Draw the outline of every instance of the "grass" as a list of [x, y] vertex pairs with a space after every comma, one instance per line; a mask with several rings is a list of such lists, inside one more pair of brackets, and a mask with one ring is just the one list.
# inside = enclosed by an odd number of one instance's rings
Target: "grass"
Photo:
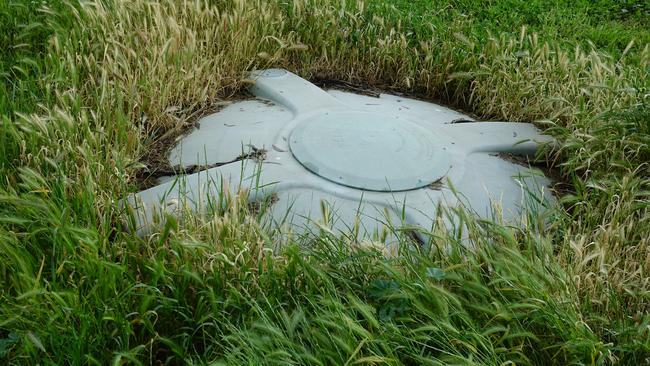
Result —
[[487, 41], [493, 33], [508, 33], [515, 36], [523, 26], [538, 34], [542, 41], [558, 43], [572, 43], [587, 46], [591, 45], [616, 57], [621, 55], [629, 43], [633, 41], [643, 45], [650, 41], [647, 30], [650, 6], [640, 1], [588, 1], [580, 0], [572, 2], [558, 0], [544, 1], [527, 1], [517, 0], [491, 1], [488, 6], [483, 2], [470, 0], [453, 2], [443, 1], [409, 1], [394, 0], [390, 1], [368, 3], [380, 14], [391, 16], [396, 20], [401, 19], [407, 29], [415, 34], [430, 33], [431, 27], [439, 33], [452, 22], [464, 34], [483, 42]]
[[[134, 2], [108, 0], [84, 3], [24, 1], [0, 3], [0, 113], [0, 360], [8, 364], [206, 364], [642, 364], [650, 361], [650, 238], [650, 117], [648, 106], [650, 55], [647, 5], [643, 2], [586, 1], [568, 2], [431, 2], [253, 1], [186, 1]], [[531, 210], [526, 229], [511, 228], [497, 222], [480, 222], [460, 210], [439, 213], [464, 221], [471, 239], [471, 251], [459, 241], [460, 232], [432, 227], [430, 250], [402, 250], [398, 257], [385, 256], [373, 242], [353, 242], [327, 234], [288, 241], [265, 230], [247, 208], [245, 193], [232, 198], [217, 212], [180, 222], [170, 219], [162, 230], [142, 239], [127, 233], [117, 201], [137, 188], [135, 177], [156, 143], [191, 125], [200, 112], [242, 95], [249, 69], [282, 66], [309, 78], [335, 79], [417, 94], [463, 108], [484, 118], [535, 122], [562, 143], [549, 157], [565, 181], [563, 207], [546, 218]], [[409, 235], [403, 235], [400, 248], [412, 248]]]

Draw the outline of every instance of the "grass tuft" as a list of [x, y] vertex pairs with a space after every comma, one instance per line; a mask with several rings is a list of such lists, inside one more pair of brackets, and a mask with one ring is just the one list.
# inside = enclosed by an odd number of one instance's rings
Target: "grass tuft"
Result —
[[[0, 334], [0, 360], [8, 364], [181, 364], [580, 364], [639, 364], [650, 361], [650, 272], [650, 167], [648, 98], [650, 57], [647, 6], [633, 1], [507, 1], [491, 4], [470, 0], [454, 2], [356, 1], [138, 1], [109, 0], [84, 2], [4, 2], [0, 8], [0, 108]], [[402, 231], [396, 253], [387, 253], [372, 242], [357, 243], [323, 230], [319, 235], [286, 239], [268, 231], [259, 221], [260, 210], [249, 210], [246, 193], [220, 198], [212, 210], [176, 221], [168, 219], [161, 229], [142, 239], [128, 232], [119, 201], [137, 187], [138, 174], [160, 142], [173, 140], [202, 114], [244, 94], [249, 70], [282, 66], [310, 79], [343, 81], [438, 100], [490, 119], [535, 122], [560, 141], [558, 149], [546, 152], [564, 180], [562, 207], [546, 217], [531, 209], [525, 230], [477, 220], [462, 210], [443, 213], [439, 221], [463, 222], [455, 231], [438, 225], [430, 231], [431, 247], [422, 247]]]

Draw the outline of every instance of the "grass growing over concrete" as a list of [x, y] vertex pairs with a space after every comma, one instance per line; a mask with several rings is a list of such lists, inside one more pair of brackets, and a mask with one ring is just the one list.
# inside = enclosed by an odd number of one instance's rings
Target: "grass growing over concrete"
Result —
[[[0, 361], [11, 364], [179, 364], [506, 364], [641, 364], [650, 360], [650, 210], [649, 10], [644, 2], [476, 2], [355, 2], [297, 0], [292, 2], [240, 1], [186, 1], [134, 2], [110, 0], [79, 4], [65, 2], [5, 2], [0, 5], [0, 79], [0, 279]], [[387, 257], [372, 244], [337, 238], [328, 233], [289, 244], [265, 231], [247, 209], [243, 192], [219, 212], [180, 223], [170, 219], [162, 230], [142, 239], [126, 232], [117, 201], [135, 189], [135, 177], [153, 144], [192, 123], [201, 111], [242, 93], [248, 70], [270, 66], [285, 67], [306, 77], [344, 80], [428, 96], [491, 119], [535, 121], [562, 143], [549, 157], [568, 183], [562, 209], [549, 218], [530, 212], [526, 230], [476, 220], [459, 210], [440, 214], [458, 215], [466, 224], [474, 248], [468, 250], [458, 241], [459, 233], [435, 226], [431, 232], [432, 250], [403, 250], [399, 257]]]

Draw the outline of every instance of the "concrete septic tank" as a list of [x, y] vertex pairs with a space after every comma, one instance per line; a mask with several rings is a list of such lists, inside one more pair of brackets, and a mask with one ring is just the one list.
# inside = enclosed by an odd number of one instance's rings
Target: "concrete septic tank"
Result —
[[[170, 165], [187, 167], [192, 165], [217, 166], [194, 174], [162, 179], [162, 184], [130, 196], [127, 203], [133, 208], [138, 232], [144, 234], [154, 228], [163, 211], [178, 215], [179, 205], [188, 210], [204, 210], [210, 198], [228, 192], [248, 189], [251, 202], [274, 197], [265, 217], [271, 224], [282, 224], [283, 229], [301, 233], [319, 227], [324, 221], [335, 231], [348, 232], [356, 221], [360, 234], [377, 235], [386, 230], [386, 225], [431, 228], [439, 203], [448, 206], [463, 204], [481, 217], [490, 218], [498, 206], [505, 220], [517, 224], [528, 194], [538, 201], [551, 199], [548, 188], [549, 180], [539, 171], [497, 156], [501, 153], [528, 156], [534, 155], [540, 143], [550, 142], [551, 138], [543, 135], [531, 124], [504, 122], [474, 122], [470, 117], [436, 104], [385, 94], [376, 97], [335, 90], [326, 91], [285, 70], [271, 69], [252, 73], [256, 83], [249, 90], [258, 98], [233, 103], [222, 110], [200, 120], [198, 128], [182, 139], [169, 155]], [[323, 210], [332, 214], [325, 221]], [[243, 155], [257, 159], [237, 159]], [[257, 154], [244, 155], [253, 149]]]

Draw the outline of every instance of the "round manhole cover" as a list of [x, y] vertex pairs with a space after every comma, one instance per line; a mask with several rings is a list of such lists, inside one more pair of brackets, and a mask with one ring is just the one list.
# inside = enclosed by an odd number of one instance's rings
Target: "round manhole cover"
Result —
[[321, 177], [342, 185], [366, 190], [381, 191], [400, 191], [421, 188], [441, 178], [449, 168], [449, 159], [443, 145], [433, 133], [407, 120], [394, 117], [390, 117], [377, 113], [345, 111], [325, 113], [302, 123], [297, 126], [290, 136], [290, 148], [295, 158], [306, 168]]

